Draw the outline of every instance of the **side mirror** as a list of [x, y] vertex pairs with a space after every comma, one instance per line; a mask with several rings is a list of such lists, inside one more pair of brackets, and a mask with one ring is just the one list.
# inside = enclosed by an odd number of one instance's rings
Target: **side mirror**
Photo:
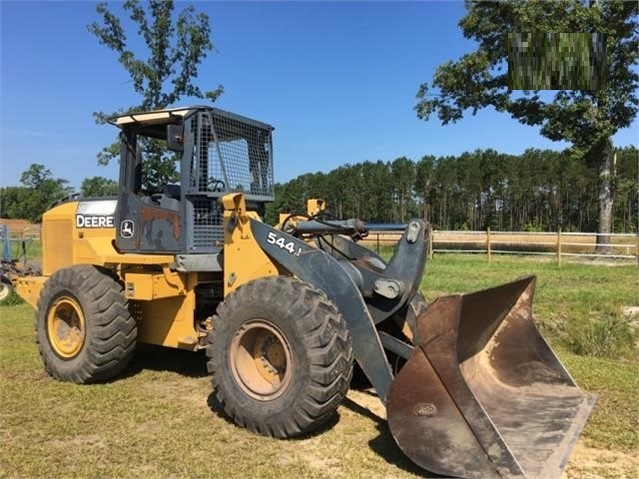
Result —
[[179, 152], [184, 152], [183, 129], [183, 125], [168, 124], [167, 127], [167, 146], [169, 150]]

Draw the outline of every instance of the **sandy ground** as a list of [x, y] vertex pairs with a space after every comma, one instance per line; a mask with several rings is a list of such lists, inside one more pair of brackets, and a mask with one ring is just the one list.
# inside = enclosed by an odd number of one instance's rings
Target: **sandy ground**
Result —
[[27, 220], [17, 219], [8, 219], [0, 218], [0, 225], [8, 224], [6, 225], [11, 229], [17, 229], [34, 226], [34, 225]]
[[26, 220], [14, 219], [8, 219], [0, 218], [0, 236], [2, 226], [6, 224], [9, 230], [10, 237], [20, 237], [26, 235], [31, 235], [39, 233], [39, 225], [35, 225]]
[[567, 468], [561, 479], [595, 479], [604, 478], [635, 479], [639, 478], [639, 453], [626, 453], [615, 451], [597, 449], [585, 446], [582, 441], [579, 441], [574, 449]]

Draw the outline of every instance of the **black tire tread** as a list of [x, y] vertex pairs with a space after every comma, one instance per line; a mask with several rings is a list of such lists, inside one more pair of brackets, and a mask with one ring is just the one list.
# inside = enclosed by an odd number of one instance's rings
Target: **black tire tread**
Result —
[[[349, 387], [353, 371], [353, 352], [348, 331], [343, 318], [335, 306], [324, 293], [311, 285], [291, 277], [279, 276], [255, 280], [246, 284], [227, 296], [218, 308], [214, 320], [214, 330], [211, 334], [207, 351], [209, 372], [213, 373], [213, 387], [218, 400], [227, 415], [237, 424], [264, 435], [282, 438], [298, 436], [316, 428], [329, 419], [344, 398]], [[278, 303], [285, 304], [295, 318], [295, 325], [303, 338], [309, 361], [309, 382], [291, 410], [283, 417], [276, 415], [271, 419], [262, 420], [250, 417], [242, 407], [233, 398], [229, 397], [216, 371], [220, 365], [213, 364], [217, 349], [226, 347], [221, 341], [231, 340], [228, 334], [219, 334], [218, 328], [223, 330], [235, 311], [240, 311], [250, 304], [263, 303], [271, 298]]]
[[[56, 271], [46, 282], [39, 298], [36, 310], [35, 332], [36, 342], [46, 371], [56, 379], [76, 383], [89, 383], [105, 381], [119, 374], [127, 365], [133, 353], [137, 337], [137, 324], [128, 309], [128, 301], [124, 296], [122, 286], [107, 272], [90, 265], [77, 265]], [[65, 361], [55, 354], [48, 343], [46, 329], [46, 318], [48, 305], [61, 291], [66, 291], [72, 294], [80, 303], [84, 313], [87, 330], [83, 350], [71, 361]]]

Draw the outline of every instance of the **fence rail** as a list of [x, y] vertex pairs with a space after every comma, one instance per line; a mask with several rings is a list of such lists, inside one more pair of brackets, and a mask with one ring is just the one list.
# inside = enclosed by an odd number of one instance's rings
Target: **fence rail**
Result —
[[[603, 235], [595, 233], [567, 232], [496, 232], [489, 229], [485, 231], [431, 231], [429, 242], [429, 257], [435, 253], [462, 253], [485, 254], [489, 262], [494, 254], [536, 255], [555, 256], [559, 265], [566, 258], [572, 257], [639, 260], [639, 234], [617, 234]], [[377, 231], [373, 231], [362, 241], [366, 246], [378, 248], [393, 245], [399, 240], [401, 234]], [[610, 237], [609, 243], [597, 244], [597, 239], [600, 235]], [[600, 248], [608, 250], [603, 253]]]
[[[454, 231], [432, 230], [429, 239], [429, 256], [438, 253], [462, 253], [485, 254], [489, 262], [494, 254], [540, 255], [556, 257], [558, 264], [562, 264], [562, 259], [578, 257], [587, 258], [621, 259], [635, 260], [639, 263], [639, 234], [618, 234], [602, 235], [595, 233], [567, 232], [498, 232], [489, 230], [483, 231]], [[393, 246], [402, 235], [396, 232], [372, 231], [361, 243], [378, 250], [382, 246]], [[41, 231], [37, 225], [24, 228], [10, 228], [9, 235], [11, 242], [23, 240], [39, 241]], [[597, 245], [597, 236], [610, 236], [610, 243]], [[609, 248], [609, 253], [597, 252], [597, 246]], [[0, 233], [0, 241], [4, 240]]]

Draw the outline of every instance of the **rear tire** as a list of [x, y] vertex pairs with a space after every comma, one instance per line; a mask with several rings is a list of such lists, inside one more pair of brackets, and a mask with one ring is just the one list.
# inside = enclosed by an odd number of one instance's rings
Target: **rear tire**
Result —
[[122, 371], [128, 363], [134, 350], [137, 334], [137, 326], [128, 309], [128, 302], [124, 296], [122, 287], [114, 278], [90, 265], [77, 265], [56, 271], [46, 282], [39, 299], [36, 314], [36, 340], [46, 371], [56, 379], [76, 383], [88, 383], [108, 380]]
[[311, 431], [327, 421], [341, 403], [349, 387], [353, 369], [353, 354], [348, 330], [339, 311], [323, 292], [306, 283], [294, 278], [280, 276], [259, 279], [249, 282], [228, 295], [218, 307], [214, 320], [214, 330], [209, 334], [208, 369], [213, 375], [212, 381], [216, 400], [235, 423], [260, 434], [281, 438], [294, 437]]

